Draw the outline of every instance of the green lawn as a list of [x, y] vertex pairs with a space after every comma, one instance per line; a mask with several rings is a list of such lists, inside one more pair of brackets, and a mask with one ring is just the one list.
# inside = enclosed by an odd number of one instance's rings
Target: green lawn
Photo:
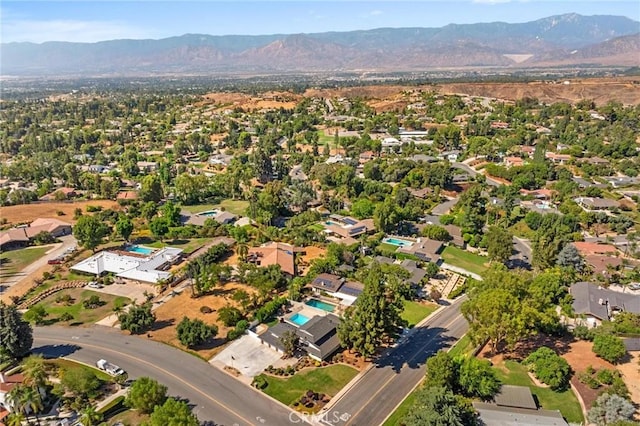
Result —
[[16, 250], [4, 251], [0, 257], [0, 278], [7, 278], [18, 273], [30, 264], [41, 258], [52, 246], [41, 246], [39, 247], [33, 247]]
[[45, 364], [56, 367], [63, 370], [66, 370], [74, 368], [82, 368], [91, 372], [97, 376], [101, 380], [107, 382], [112, 382], [113, 378], [106, 373], [96, 368], [91, 367], [87, 365], [70, 360], [68, 359], [58, 358], [56, 359], [49, 359], [45, 360]]
[[570, 389], [562, 392], [556, 392], [548, 388], [541, 388], [534, 385], [527, 373], [526, 367], [519, 363], [514, 361], [509, 360], [502, 364], [498, 365], [496, 369], [498, 376], [503, 384], [526, 386], [529, 387], [543, 409], [552, 410], [559, 410], [569, 423], [574, 423], [578, 424], [584, 421], [580, 405], [575, 395]]
[[380, 243], [377, 247], [378, 251], [382, 252], [386, 252], [395, 253], [395, 252], [398, 248], [397, 246], [387, 243]]
[[180, 248], [183, 249], [186, 254], [190, 253], [194, 251], [208, 242], [211, 238], [196, 238], [194, 239], [184, 239], [172, 240], [156, 241], [149, 243], [145, 243], [141, 245], [157, 248], [168, 247]]
[[268, 375], [260, 375], [267, 380], [268, 385], [263, 391], [270, 396], [278, 400], [288, 406], [290, 406], [308, 390], [333, 396], [337, 394], [343, 387], [357, 375], [358, 371], [351, 367], [344, 365], [338, 364], [331, 366], [304, 371], [295, 374], [294, 376], [286, 378], [279, 378]]
[[110, 424], [115, 424], [120, 422], [126, 426], [134, 426], [143, 424], [149, 420], [149, 415], [142, 414], [136, 410], [131, 409], [113, 416], [110, 420]]
[[487, 268], [488, 258], [474, 254], [453, 246], [447, 246], [442, 253], [442, 257], [446, 263], [462, 268], [477, 274], [482, 274]]
[[182, 206], [182, 210], [183, 209], [192, 213], [198, 213], [209, 210], [223, 208], [228, 211], [236, 215], [245, 215], [247, 209], [249, 205], [249, 201], [239, 200], [226, 199], [217, 204], [202, 204], [198, 205]]
[[454, 357], [462, 355], [468, 355], [475, 349], [468, 334], [466, 334], [448, 351]]
[[[48, 315], [44, 320], [51, 322], [58, 322], [57, 320], [62, 315], [69, 312], [74, 318], [69, 321], [62, 321], [58, 324], [76, 325], [93, 323], [103, 318], [112, 313], [113, 309], [116, 305], [123, 306], [128, 304], [132, 301], [125, 297], [96, 292], [79, 288], [73, 288], [60, 291], [46, 298], [38, 304], [44, 306]], [[82, 302], [93, 295], [97, 295], [106, 304], [94, 309], [88, 309], [83, 307]], [[55, 299], [66, 294], [70, 295], [73, 299], [72, 304], [68, 306], [62, 303], [57, 303]]]
[[438, 305], [434, 303], [423, 303], [412, 301], [403, 300], [404, 309], [401, 315], [401, 317], [408, 322], [408, 327], [412, 328], [421, 321], [435, 311], [438, 307]]
[[309, 227], [306, 228], [313, 230], [317, 232], [322, 232], [325, 228], [321, 224], [317, 223], [307, 226]]

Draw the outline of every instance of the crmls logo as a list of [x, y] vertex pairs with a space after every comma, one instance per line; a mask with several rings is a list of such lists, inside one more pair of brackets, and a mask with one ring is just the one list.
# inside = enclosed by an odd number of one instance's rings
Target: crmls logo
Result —
[[290, 422], [296, 424], [301, 423], [305, 423], [315, 424], [322, 423], [330, 425], [348, 421], [351, 416], [349, 413], [341, 413], [337, 411], [332, 411], [319, 414], [313, 414], [293, 412], [289, 414], [289, 418]]

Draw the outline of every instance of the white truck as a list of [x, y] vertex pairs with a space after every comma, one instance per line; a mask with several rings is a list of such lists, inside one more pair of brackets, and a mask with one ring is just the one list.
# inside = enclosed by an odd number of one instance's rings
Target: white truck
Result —
[[110, 363], [104, 359], [101, 359], [96, 362], [96, 366], [100, 369], [113, 376], [117, 376], [121, 375], [125, 373], [123, 369], [118, 366], [114, 364]]

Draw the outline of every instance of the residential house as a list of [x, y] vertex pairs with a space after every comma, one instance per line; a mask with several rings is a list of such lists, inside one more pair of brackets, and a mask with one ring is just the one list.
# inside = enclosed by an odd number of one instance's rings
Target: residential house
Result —
[[337, 328], [340, 323], [340, 319], [331, 313], [325, 316], [315, 316], [297, 329], [297, 333], [300, 338], [300, 347], [305, 350], [310, 357], [319, 361], [323, 361], [333, 354], [340, 348], [341, 344], [337, 332]]
[[426, 187], [421, 189], [407, 188], [408, 192], [413, 196], [420, 199], [425, 199], [429, 197], [433, 192], [434, 191], [430, 188]]
[[551, 161], [555, 164], [558, 164], [563, 165], [569, 162], [572, 158], [572, 156], [567, 154], [559, 154], [551, 152], [546, 152], [545, 154], [545, 158], [549, 159]]
[[382, 141], [382, 147], [383, 149], [387, 149], [399, 147], [402, 145], [402, 142], [397, 139], [393, 137], [385, 137]]
[[485, 426], [568, 426], [561, 413], [557, 410], [549, 410], [539, 409], [529, 387], [509, 385], [502, 385], [500, 391], [494, 398], [493, 402], [473, 402], [473, 406], [479, 414], [480, 423]]
[[71, 224], [54, 218], [38, 218], [32, 222], [28, 226], [24, 225], [4, 231], [0, 232], [0, 249], [6, 250], [24, 247], [28, 245], [39, 233], [44, 232], [50, 233], [55, 238], [71, 234], [72, 230]]
[[509, 168], [512, 167], [519, 167], [524, 165], [524, 161], [521, 157], [509, 156], [510, 157], [505, 157], [503, 161], [505, 165], [505, 167]]
[[321, 223], [327, 234], [333, 234], [343, 238], [354, 238], [363, 234], [369, 233], [375, 230], [375, 227], [372, 219], [359, 220], [351, 217], [332, 214], [329, 218]]
[[453, 151], [445, 151], [439, 154], [438, 158], [442, 160], [447, 160], [453, 162], [457, 161], [458, 158], [460, 154], [460, 151], [456, 150], [451, 150]]
[[399, 247], [395, 252], [409, 254], [415, 256], [424, 261], [437, 263], [441, 259], [439, 254], [443, 248], [443, 243], [440, 241], [433, 240], [426, 238], [418, 238], [413, 244]]
[[522, 189], [519, 191], [521, 195], [527, 197], [531, 197], [538, 200], [551, 200], [556, 191], [545, 188], [533, 190]]
[[603, 255], [595, 254], [589, 254], [584, 257], [585, 263], [589, 267], [593, 274], [598, 275], [608, 276], [610, 270], [617, 270], [622, 267], [623, 263], [622, 258]]
[[491, 122], [490, 127], [493, 129], [507, 129], [509, 128], [509, 124], [507, 122], [497, 121], [493, 121], [495, 122]]
[[165, 247], [165, 248], [154, 250], [147, 254], [129, 251], [113, 250], [102, 251], [82, 261], [71, 267], [72, 270], [82, 272], [99, 276], [108, 272], [114, 273], [118, 277], [135, 281], [156, 284], [161, 281], [170, 278], [171, 274], [166, 270], [172, 265], [180, 260], [183, 250], [178, 248]]
[[349, 281], [339, 276], [332, 274], [324, 273], [318, 275], [310, 284], [314, 292], [318, 294], [325, 292], [330, 296], [336, 298], [341, 299], [341, 304], [346, 305], [352, 305], [364, 289], [364, 285], [362, 283], [355, 281]]
[[573, 298], [572, 306], [575, 313], [586, 317], [586, 323], [590, 326], [596, 326], [605, 320], [610, 320], [617, 312], [629, 312], [635, 314], [640, 314], [640, 295], [636, 295], [609, 290], [592, 283], [586, 282], [577, 282], [570, 287], [570, 293]]
[[92, 173], [96, 173], [101, 174], [110, 172], [113, 169], [109, 166], [107, 165], [103, 165], [98, 164], [94, 165], [89, 165], [88, 167], [88, 171]]
[[8, 398], [7, 399], [7, 394], [16, 386], [23, 383], [25, 377], [21, 374], [6, 375], [2, 372], [0, 372], [0, 424], [7, 415], [12, 412], [13, 408], [12, 404]]
[[138, 161], [137, 164], [138, 169], [143, 173], [150, 173], [158, 170], [159, 166], [157, 162], [143, 161]]
[[452, 239], [451, 243], [463, 249], [466, 245], [462, 233], [462, 229], [456, 225], [451, 224], [443, 226], [448, 232]]
[[605, 188], [608, 186], [606, 184], [594, 183], [593, 181], [584, 179], [584, 178], [578, 176], [574, 176], [572, 179], [581, 189], [585, 189], [590, 187]]
[[132, 202], [138, 199], [138, 193], [135, 191], [119, 191], [116, 196], [116, 200], [121, 204], [125, 204], [131, 202]]
[[407, 280], [411, 285], [417, 287], [421, 286], [423, 279], [426, 277], [427, 273], [425, 270], [419, 267], [416, 261], [408, 259], [404, 259], [400, 264], [402, 268], [409, 272], [410, 276]]
[[612, 245], [608, 244], [595, 243], [591, 242], [574, 242], [572, 243], [575, 247], [580, 253], [584, 257], [591, 255], [615, 255], [619, 253], [616, 247]]
[[55, 190], [39, 198], [40, 201], [50, 201], [59, 200], [60, 198], [65, 199], [70, 199], [74, 198], [78, 195], [75, 188], [66, 187], [62, 187]]
[[618, 201], [604, 198], [596, 197], [578, 197], [573, 200], [581, 207], [586, 211], [590, 211], [609, 210], [620, 207], [620, 203]]
[[270, 242], [257, 247], [251, 247], [248, 252], [247, 261], [261, 267], [266, 267], [272, 265], [279, 265], [282, 272], [292, 277], [296, 275], [296, 270], [294, 248], [292, 245], [278, 242]]
[[640, 183], [640, 178], [635, 177], [619, 176], [613, 176], [609, 177], [601, 177], [606, 181], [614, 188], [618, 188], [638, 184]]
[[438, 161], [439, 160], [435, 157], [423, 154], [415, 154], [409, 159], [416, 162], [418, 162], [433, 163]]
[[289, 173], [290, 178], [291, 177], [292, 181], [307, 181], [308, 177], [304, 172], [302, 168], [302, 165], [296, 165], [294, 166], [293, 166]]
[[331, 274], [326, 273], [322, 273], [315, 277], [313, 281], [310, 284], [310, 285], [316, 293], [324, 292], [329, 293], [334, 293], [338, 291], [345, 281], [345, 279], [339, 276]]

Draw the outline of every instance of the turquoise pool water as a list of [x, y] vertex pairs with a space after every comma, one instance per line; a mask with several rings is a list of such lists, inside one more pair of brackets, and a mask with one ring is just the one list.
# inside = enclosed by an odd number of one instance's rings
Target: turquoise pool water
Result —
[[305, 316], [298, 313], [296, 313], [290, 317], [290, 321], [299, 326], [301, 326], [308, 322], [309, 318]]
[[204, 216], [211, 217], [216, 216], [220, 213], [219, 212], [218, 210], [208, 210], [210, 211], [206, 211], [202, 212], [196, 214], [199, 216]]
[[384, 241], [382, 242], [401, 247], [411, 246], [413, 243], [410, 241], [393, 238], [386, 238], [382, 240]]
[[147, 255], [148, 255], [154, 252], [154, 250], [152, 249], [139, 246], [133, 246], [129, 248], [128, 247], [127, 251], [140, 254]]
[[328, 220], [330, 221], [325, 221], [325, 224], [329, 226], [333, 225], [342, 226], [341, 224], [333, 221]]
[[329, 312], [333, 312], [335, 308], [335, 306], [331, 304], [315, 299], [311, 299], [304, 302], [309, 306], [314, 307]]

